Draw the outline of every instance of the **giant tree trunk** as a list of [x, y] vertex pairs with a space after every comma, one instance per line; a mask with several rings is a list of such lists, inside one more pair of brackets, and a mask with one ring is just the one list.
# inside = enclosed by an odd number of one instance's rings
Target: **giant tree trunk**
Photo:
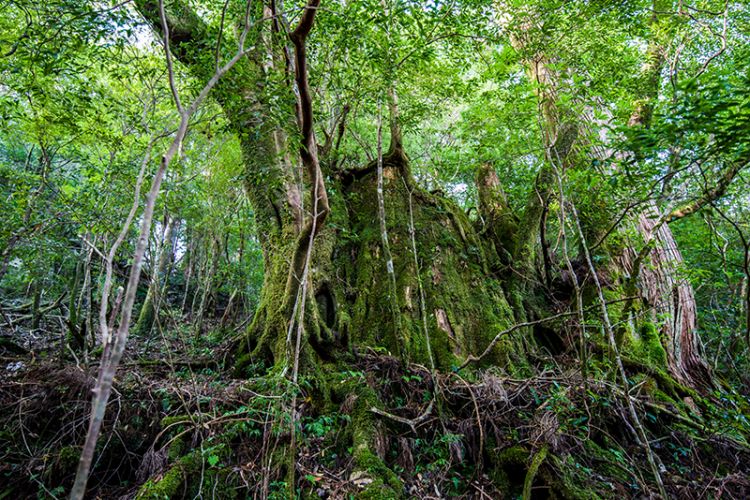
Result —
[[[481, 352], [496, 334], [514, 321], [499, 280], [490, 275], [489, 270], [496, 265], [497, 255], [477, 233], [463, 212], [453, 202], [426, 192], [414, 186], [405, 156], [400, 151], [384, 157], [384, 191], [387, 227], [391, 246], [398, 293], [396, 298], [402, 331], [397, 331], [388, 297], [390, 287], [380, 234], [376, 188], [375, 162], [359, 170], [344, 173], [329, 181], [331, 196], [331, 220], [316, 239], [312, 263], [309, 309], [306, 313], [308, 342], [305, 359], [333, 360], [353, 347], [385, 350], [410, 361], [428, 365], [428, 337], [437, 368], [448, 369], [469, 354]], [[266, 273], [260, 306], [242, 349], [245, 354], [241, 364], [260, 359], [284, 365], [289, 354], [288, 324], [294, 298], [285, 296], [290, 254], [295, 246], [291, 242], [266, 253], [272, 255]], [[509, 341], [496, 348], [494, 362], [511, 363], [516, 353]], [[425, 335], [419, 300], [419, 280], [424, 286], [428, 329]], [[411, 234], [417, 247], [419, 270], [414, 263]], [[414, 233], [410, 228], [413, 217]]]
[[[543, 313], [535, 278], [535, 265], [541, 222], [554, 190], [551, 166], [543, 168], [517, 230], [514, 217], [504, 219], [502, 198], [484, 197], [483, 218], [494, 227], [476, 229], [454, 203], [416, 188], [410, 173], [407, 158], [398, 146], [385, 157], [385, 208], [398, 294], [395, 300], [399, 321], [394, 321], [389, 279], [381, 242], [376, 191], [376, 163], [346, 171], [336, 170], [318, 162], [309, 116], [302, 121], [302, 104], [310, 115], [310, 101], [299, 102], [298, 115], [305, 142], [300, 154], [305, 165], [304, 183], [321, 186], [325, 201], [324, 214], [311, 215], [312, 193], [303, 196], [296, 179], [300, 179], [288, 157], [287, 135], [278, 122], [267, 118], [268, 103], [261, 101], [270, 66], [256, 61], [276, 60], [276, 53], [263, 41], [268, 38], [261, 25], [257, 34], [261, 53], [238, 66], [238, 71], [221, 81], [217, 97], [240, 138], [246, 170], [246, 188], [253, 207], [265, 261], [265, 279], [258, 311], [237, 352], [238, 367], [261, 363], [288, 368], [294, 356], [293, 321], [298, 306], [304, 302], [304, 340], [300, 354], [303, 367], [334, 360], [354, 347], [382, 349], [414, 362], [428, 364], [428, 337], [437, 368], [447, 368], [469, 355], [483, 351], [495, 334], [514, 321]], [[560, 170], [590, 164], [576, 144], [586, 124], [558, 111], [554, 86], [555, 75], [547, 69], [544, 58], [537, 55], [529, 59], [529, 76], [539, 83], [540, 110], [545, 124], [544, 140], [549, 162], [555, 162]], [[174, 52], [197, 76], [206, 72], [205, 54], [213, 54], [214, 33], [187, 7], [173, 1], [174, 14], [166, 13]], [[678, 287], [675, 326], [664, 330], [663, 343], [675, 345], [669, 367], [681, 381], [698, 355], [690, 290]], [[524, 363], [524, 349], [507, 337], [495, 348], [495, 363]], [[672, 266], [655, 275], [654, 290], [671, 290], [677, 282]], [[155, 1], [137, 0], [138, 8], [157, 26], [161, 25]], [[479, 175], [480, 188], [500, 189], [492, 177]], [[292, 38], [296, 51], [304, 50], [304, 40]], [[305, 250], [314, 238], [308, 268]], [[419, 282], [424, 288], [425, 304], [420, 304]], [[509, 307], [503, 287], [507, 290], [514, 308]], [[411, 236], [418, 256], [414, 262]], [[322, 222], [311, 231], [311, 220]], [[298, 87], [305, 85], [296, 71]], [[307, 298], [297, 294], [306, 289]]]
[[[325, 180], [319, 195], [327, 195], [326, 211], [315, 231], [310, 231], [313, 188], [303, 197], [287, 153], [286, 134], [278, 122], [267, 118], [269, 103], [262, 102], [262, 89], [268, 77], [269, 60], [275, 61], [278, 54], [267, 46], [269, 24], [258, 23], [258, 54], [239, 64], [235, 71], [221, 80], [215, 94], [240, 139], [246, 171], [245, 184], [254, 212], [265, 263], [265, 278], [257, 313], [237, 352], [238, 367], [258, 362], [281, 367], [291, 366], [292, 326], [300, 288], [302, 265], [311, 233], [314, 239], [306, 289], [302, 367], [338, 359], [354, 347], [381, 349], [399, 355], [405, 360], [428, 364], [427, 340], [429, 336], [436, 366], [448, 369], [469, 354], [483, 351], [495, 335], [515, 320], [498, 280], [489, 273], [496, 268], [497, 255], [478, 235], [463, 212], [449, 200], [427, 193], [415, 186], [405, 154], [396, 146], [384, 158], [384, 199], [398, 292], [396, 299], [402, 332], [393, 323], [392, 301], [382, 299], [389, 295], [389, 281], [381, 244], [376, 187], [376, 163], [346, 172], [322, 165]], [[198, 76], [206, 74], [205, 54], [213, 56], [215, 35], [190, 8], [178, 1], [169, 5], [166, 14], [174, 54]], [[310, 130], [310, 101], [305, 99], [304, 59], [296, 59], [295, 76], [300, 94], [298, 117], [305, 142], [300, 153], [305, 167], [304, 181], [313, 187], [323, 179], [316, 174], [314, 134]], [[161, 24], [157, 1], [137, 0], [138, 9], [158, 28]], [[510, 348], [507, 338], [495, 348], [495, 361], [508, 361], [523, 350]], [[290, 36], [297, 56], [304, 52], [304, 37]], [[427, 332], [421, 316], [419, 281], [424, 289]], [[417, 251], [418, 270], [413, 256], [412, 233]]]

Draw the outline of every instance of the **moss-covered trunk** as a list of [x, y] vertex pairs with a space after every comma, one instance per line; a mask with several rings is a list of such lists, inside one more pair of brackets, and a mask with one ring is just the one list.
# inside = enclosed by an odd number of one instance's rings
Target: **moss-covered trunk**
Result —
[[[393, 319], [389, 280], [380, 235], [376, 188], [377, 182], [375, 164], [328, 179], [331, 213], [329, 221], [315, 240], [306, 313], [306, 359], [328, 362], [355, 348], [370, 348], [397, 354], [406, 360], [430, 366], [430, 351], [437, 369], [449, 369], [470, 354], [482, 351], [497, 333], [513, 323], [514, 317], [499, 280], [491, 271], [498, 268], [498, 256], [489, 239], [482, 238], [461, 209], [449, 200], [426, 192], [414, 186], [405, 156], [392, 153], [384, 159], [384, 193], [386, 217], [398, 293], [396, 299], [401, 331]], [[283, 230], [290, 236], [267, 248], [267, 268], [260, 307], [241, 347], [241, 365], [260, 361], [283, 365], [288, 361], [290, 336], [289, 327], [294, 297], [285, 296], [290, 257], [295, 245], [294, 230], [290, 227]], [[515, 350], [509, 344], [499, 344], [493, 362], [508, 363]], [[420, 286], [424, 293], [424, 304], [420, 303]]]

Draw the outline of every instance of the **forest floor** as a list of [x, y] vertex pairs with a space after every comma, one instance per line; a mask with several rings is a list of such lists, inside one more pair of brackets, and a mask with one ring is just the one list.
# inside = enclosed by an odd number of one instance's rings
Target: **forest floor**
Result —
[[[491, 371], [432, 375], [424, 366], [406, 366], [391, 356], [367, 351], [354, 354], [346, 370], [332, 367], [327, 375], [331, 384], [365, 384], [374, 390], [381, 405], [373, 411], [380, 435], [378, 452], [401, 496], [413, 498], [644, 498], [656, 492], [653, 476], [629, 422], [623, 390], [611, 380], [583, 380], [573, 361], [561, 358], [539, 359], [539, 369], [527, 377], [513, 378]], [[302, 380], [292, 423], [290, 387], [281, 377], [268, 375], [238, 379], [222, 368], [222, 353], [229, 349], [185, 331], [164, 336], [157, 342], [134, 338], [119, 372], [89, 485], [92, 498], [172, 497], [177, 498], [287, 498], [289, 474], [283, 457], [289, 454], [291, 425], [297, 429], [295, 482], [298, 495], [305, 498], [354, 498], [374, 479], [356, 473], [352, 447], [354, 396], [325, 395], [310, 381]], [[74, 478], [80, 447], [85, 437], [96, 363], [86, 366], [69, 354], [61, 361], [59, 345], [43, 343], [44, 336], [17, 328], [12, 338], [5, 330], [0, 354], [0, 498], [64, 497]], [[634, 375], [630, 390], [658, 461], [668, 494], [675, 498], [750, 498], [750, 455], [746, 398], [721, 392], [702, 394], [660, 388], [653, 377]]]

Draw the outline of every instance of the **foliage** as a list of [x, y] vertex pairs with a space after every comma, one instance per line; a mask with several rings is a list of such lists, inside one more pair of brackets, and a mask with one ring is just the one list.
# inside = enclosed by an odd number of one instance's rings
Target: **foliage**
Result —
[[[59, 495], [70, 480], [90, 381], [82, 375], [103, 352], [98, 304], [118, 298], [101, 296], [105, 259], [132, 207], [135, 217], [114, 257], [115, 288], [126, 283], [149, 185], [179, 119], [175, 96], [194, 97], [215, 67], [232, 56], [243, 28], [248, 28], [247, 52], [197, 111], [157, 199], [143, 278], [138, 285], [139, 325], [128, 355], [137, 367], [120, 374], [127, 421], [111, 422], [128, 441], [100, 451], [110, 465], [126, 464], [121, 485], [105, 470], [96, 471], [102, 491], [150, 497], [200, 493], [209, 484], [228, 497], [239, 494], [247, 473], [264, 497], [313, 496], [335, 490], [367, 496], [474, 495], [475, 491], [528, 496], [537, 485], [567, 496], [600, 496], [649, 494], [653, 480], [643, 464], [654, 455], [667, 463], [669, 492], [680, 496], [689, 483], [710, 486], [703, 465], [718, 455], [722, 478], [740, 495], [748, 485], [732, 477], [747, 452], [750, 350], [750, 76], [749, 9], [746, 1], [384, 0], [323, 0], [305, 45], [304, 74], [294, 74], [300, 49], [288, 35], [306, 11], [300, 2], [167, 1], [164, 16], [172, 34], [166, 44], [157, 1], [16, 0], [0, 5], [0, 348], [14, 356], [5, 371], [55, 395], [34, 407], [74, 421], [61, 435], [21, 413], [29, 396], [4, 387], [2, 396], [16, 405], [19, 420], [3, 419], [0, 436], [11, 438], [4, 478], [31, 471], [24, 492]], [[306, 233], [312, 210], [323, 198], [306, 166], [314, 152], [330, 212]], [[313, 108], [312, 136], [300, 114], [303, 77], [309, 77]], [[641, 226], [646, 213], [678, 246], [664, 249]], [[702, 384], [674, 368], [682, 353], [695, 355]], [[692, 332], [692, 311], [672, 318], [669, 306], [694, 298], [698, 337]], [[58, 376], [77, 398], [69, 401], [47, 385]], [[653, 445], [627, 433], [641, 418]], [[34, 427], [32, 447], [14, 437], [27, 426]], [[48, 371], [49, 359], [81, 370]], [[389, 238], [395, 253], [386, 263], [383, 241]], [[133, 375], [146, 376], [152, 385], [139, 390]], [[384, 196], [383, 221], [378, 220], [376, 194]], [[396, 274], [394, 289], [386, 286], [386, 269]], [[667, 288], [648, 287], [648, 272]], [[380, 193], [374, 180], [378, 171], [386, 181]], [[671, 268], [657, 257], [671, 252]], [[618, 338], [608, 343], [608, 323]]]

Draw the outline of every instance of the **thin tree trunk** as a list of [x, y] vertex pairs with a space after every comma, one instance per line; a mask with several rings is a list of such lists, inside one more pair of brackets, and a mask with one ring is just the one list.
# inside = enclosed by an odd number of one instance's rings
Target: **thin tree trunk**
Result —
[[188, 239], [186, 254], [186, 262], [185, 266], [186, 268], [185, 275], [186, 273], [184, 291], [180, 309], [181, 314], [185, 314], [185, 308], [190, 288], [190, 284], [192, 276], [194, 263], [194, 243], [190, 238], [190, 234], [186, 232], [186, 235]]
[[78, 327], [79, 317], [78, 301], [76, 300], [79, 294], [79, 284], [81, 277], [83, 262], [79, 259], [76, 264], [75, 271], [69, 286], [68, 317], [67, 316], [68, 335], [67, 342], [73, 350], [81, 349], [84, 347], [82, 338]]
[[157, 197], [165, 174], [171, 162], [181, 149], [183, 141], [187, 132], [190, 119], [222, 76], [247, 54], [244, 43], [251, 25], [246, 15], [243, 31], [239, 38], [239, 47], [233, 57], [221, 67], [217, 66], [213, 75], [188, 107], [183, 107], [176, 89], [170, 49], [168, 31], [163, 1], [160, 0], [159, 7], [162, 25], [165, 35], [163, 42], [168, 72], [169, 83], [180, 119], [175, 136], [168, 150], [162, 157], [159, 169], [154, 176], [147, 198], [130, 273], [122, 307], [122, 315], [112, 349], [107, 359], [103, 357], [94, 391], [90, 422], [71, 494], [71, 500], [81, 500], [84, 496], [97, 441], [104, 418], [116, 371], [124, 352], [130, 326], [130, 322], [148, 239], [150, 232]]
[[231, 294], [226, 308], [222, 316], [220, 324], [221, 328], [224, 328], [229, 318], [233, 316], [232, 311], [234, 305], [234, 301], [238, 293], [238, 289], [234, 288]]
[[41, 317], [40, 310], [40, 306], [41, 296], [43, 291], [42, 286], [37, 278], [34, 282], [34, 291], [32, 309], [32, 323], [31, 327], [33, 331], [39, 328], [40, 321]]
[[217, 239], [213, 237], [213, 242], [211, 252], [207, 264], [210, 263], [210, 268], [205, 275], [204, 280], [203, 291], [197, 317], [197, 322], [195, 325], [195, 334], [198, 335], [202, 332], [203, 320], [206, 308], [207, 300], [212, 290], [213, 279], [216, 273], [216, 269], [218, 260], [218, 250], [219, 244]]
[[[89, 242], [90, 233], [84, 236], [84, 243], [88, 243], [88, 250], [83, 264], [84, 276], [77, 306], [78, 316], [80, 325], [79, 330], [81, 333], [81, 338], [83, 345], [83, 351], [84, 363], [88, 365], [90, 352], [94, 346], [94, 335], [92, 331], [91, 310], [91, 266], [96, 238], [93, 242]], [[83, 314], [83, 321], [79, 320]]]
[[205, 276], [209, 265], [210, 254], [206, 254], [204, 248], [203, 258], [195, 278], [196, 282], [195, 290], [192, 296], [190, 312], [190, 317], [192, 321], [196, 315], [196, 308], [199, 298], [202, 298], [202, 293], [198, 293], [202, 291], [202, 284], [205, 280]]
[[174, 219], [167, 215], [165, 221], [161, 237], [157, 244], [157, 249], [154, 258], [155, 266], [152, 266], [152, 274], [147, 293], [141, 308], [135, 331], [142, 335], [148, 335], [151, 331], [156, 318], [159, 313], [162, 283], [162, 277], [167, 267], [172, 250], [172, 246], [171, 237], [174, 223]]
[[161, 280], [156, 307], [157, 312], [156, 317], [158, 320], [158, 313], [165, 301], [169, 292], [169, 288], [170, 280], [176, 266], [176, 256], [175, 251], [177, 247], [178, 239], [178, 235], [175, 229], [179, 225], [179, 221], [174, 219], [170, 219], [171, 228], [170, 231], [169, 245], [166, 249], [166, 260], [164, 276]]

